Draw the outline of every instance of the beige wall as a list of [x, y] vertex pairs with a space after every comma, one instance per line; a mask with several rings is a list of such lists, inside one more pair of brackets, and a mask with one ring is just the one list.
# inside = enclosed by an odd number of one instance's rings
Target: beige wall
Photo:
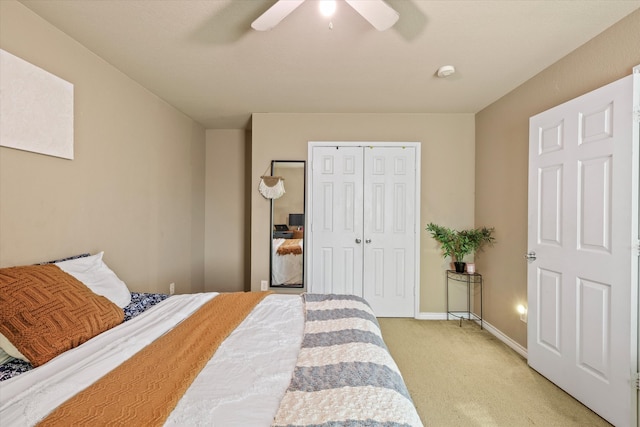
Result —
[[105, 260], [134, 291], [168, 291], [170, 282], [176, 282], [176, 292], [202, 291], [204, 276], [204, 186], [205, 132], [203, 128], [17, 2], [2, 0], [0, 4], [0, 47], [74, 84], [75, 112], [75, 157], [73, 161], [0, 147], [0, 267], [36, 262], [83, 252], [105, 251]]
[[[470, 114], [260, 114], [253, 115], [251, 187], [251, 289], [259, 290], [260, 279], [268, 279], [269, 245], [269, 202], [258, 193], [257, 186], [260, 177], [272, 159], [285, 160], [307, 160], [308, 141], [394, 141], [421, 142], [421, 208], [420, 229], [424, 230], [427, 223], [432, 221], [456, 227], [471, 227], [474, 220], [474, 116]], [[441, 313], [445, 312], [444, 271], [448, 266], [440, 254], [440, 249], [426, 232], [421, 231], [421, 253], [418, 258], [421, 268], [421, 296], [420, 311], [428, 313]]]
[[476, 181], [475, 224], [496, 226], [497, 245], [480, 256], [478, 267], [485, 275], [485, 316], [487, 321], [522, 346], [526, 347], [526, 324], [520, 321], [515, 306], [519, 303], [527, 304], [526, 263], [522, 257], [527, 251], [527, 180], [528, 158], [528, 120], [531, 116], [630, 74], [633, 66], [640, 64], [640, 11], [637, 11], [499, 100], [476, 115]]
[[249, 210], [245, 195], [247, 178], [245, 179], [247, 148], [245, 130], [206, 130], [206, 193], [205, 222], [205, 291], [230, 292], [248, 289], [248, 275], [246, 271], [249, 244]]

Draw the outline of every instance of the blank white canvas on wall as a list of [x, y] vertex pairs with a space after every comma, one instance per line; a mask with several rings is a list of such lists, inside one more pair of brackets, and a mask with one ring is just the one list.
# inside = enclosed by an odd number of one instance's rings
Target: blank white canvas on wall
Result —
[[74, 129], [73, 114], [74, 88], [72, 84], [26, 61], [0, 49], [0, 146], [29, 151], [73, 160], [74, 153], [73, 148]]

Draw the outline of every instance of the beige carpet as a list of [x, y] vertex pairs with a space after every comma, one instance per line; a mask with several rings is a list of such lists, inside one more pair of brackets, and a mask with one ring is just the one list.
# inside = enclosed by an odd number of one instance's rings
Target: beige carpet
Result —
[[458, 321], [436, 321], [388, 318], [380, 320], [384, 339], [399, 367], [422, 420], [425, 426], [484, 426], [525, 426], [564, 427], [611, 426], [607, 422], [530, 368], [522, 357], [492, 335], [474, 323], [465, 321], [460, 328]]

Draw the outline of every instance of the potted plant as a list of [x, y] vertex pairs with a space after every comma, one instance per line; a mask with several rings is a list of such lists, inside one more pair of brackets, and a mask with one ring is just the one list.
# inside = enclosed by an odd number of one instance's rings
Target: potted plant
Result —
[[450, 256], [454, 262], [456, 272], [461, 273], [465, 272], [465, 266], [464, 257], [469, 254], [472, 254], [482, 249], [484, 245], [493, 245], [495, 239], [493, 236], [494, 228], [489, 228], [485, 227], [461, 230], [457, 230], [442, 226], [433, 223], [429, 223], [426, 228], [434, 239], [441, 244], [444, 257]]

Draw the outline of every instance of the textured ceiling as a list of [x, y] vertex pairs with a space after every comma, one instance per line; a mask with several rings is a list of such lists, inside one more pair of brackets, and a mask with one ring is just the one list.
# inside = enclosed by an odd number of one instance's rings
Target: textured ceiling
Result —
[[[439, 1], [421, 0], [386, 0], [400, 14], [400, 20], [390, 29], [380, 33], [345, 3], [340, 1], [330, 29], [329, 20], [319, 15], [317, 0], [307, 0], [273, 30], [259, 33], [250, 28], [250, 23], [273, 4], [274, 0], [21, 0], [23, 4], [154, 93], [207, 128], [246, 128], [253, 112], [341, 113], [475, 113], [510, 91], [640, 7], [639, 0], [492, 0]], [[443, 80], [435, 76], [438, 67], [447, 64], [455, 65], [457, 73]]]

